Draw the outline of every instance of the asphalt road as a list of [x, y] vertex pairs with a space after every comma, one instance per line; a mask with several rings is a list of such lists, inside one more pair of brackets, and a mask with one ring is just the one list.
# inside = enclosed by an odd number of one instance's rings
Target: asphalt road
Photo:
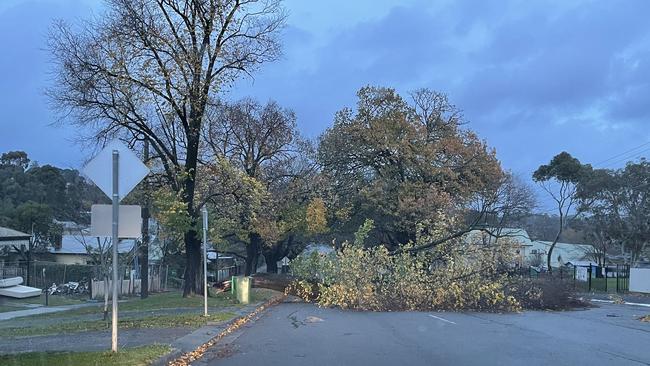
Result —
[[506, 365], [650, 365], [650, 323], [640, 322], [637, 317], [650, 313], [650, 308], [608, 304], [593, 309], [563, 312], [527, 312], [519, 314], [393, 312], [387, 313], [358, 312], [319, 308], [310, 304], [286, 303], [270, 309], [256, 321], [236, 332], [208, 351], [198, 364], [221, 366], [280, 365], [284, 366], [303, 365]]

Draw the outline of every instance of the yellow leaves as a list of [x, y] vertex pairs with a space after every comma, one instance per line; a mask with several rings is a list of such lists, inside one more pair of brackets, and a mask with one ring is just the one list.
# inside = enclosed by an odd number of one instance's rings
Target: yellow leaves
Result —
[[306, 219], [308, 233], [315, 234], [323, 233], [327, 231], [327, 209], [324, 202], [321, 198], [314, 198], [308, 205], [306, 209]]

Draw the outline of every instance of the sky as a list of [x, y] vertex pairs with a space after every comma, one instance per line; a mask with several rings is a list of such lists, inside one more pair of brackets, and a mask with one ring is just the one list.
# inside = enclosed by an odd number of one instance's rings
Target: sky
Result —
[[[314, 1], [286, 0], [284, 4], [290, 15], [282, 35], [283, 57], [276, 62], [264, 65], [249, 78], [239, 80], [225, 97], [233, 99], [249, 96], [265, 101], [272, 99], [296, 112], [299, 128], [307, 137], [316, 137], [332, 124], [334, 112], [345, 107], [354, 107], [356, 90], [366, 85], [393, 87], [405, 95], [411, 90], [424, 87], [447, 93], [451, 101], [463, 111], [467, 125], [496, 150], [503, 167], [528, 180], [535, 169], [561, 151], [567, 151], [581, 160], [600, 168], [616, 168], [650, 153], [650, 21], [650, 2], [646, 0], [610, 1], [567, 0], [559, 1], [497, 0], [493, 1], [345, 0]], [[43, 92], [51, 82], [51, 60], [46, 48], [47, 31], [54, 19], [74, 22], [102, 12], [102, 2], [98, 0], [0, 0], [0, 151], [23, 150], [41, 164], [80, 168], [89, 153], [74, 142], [77, 132], [65, 125], [53, 125], [57, 118]], [[541, 203], [542, 208], [550, 208], [547, 200]]]

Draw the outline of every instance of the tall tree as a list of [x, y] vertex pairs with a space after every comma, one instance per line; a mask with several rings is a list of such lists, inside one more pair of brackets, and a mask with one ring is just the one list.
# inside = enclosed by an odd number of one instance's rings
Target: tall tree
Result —
[[127, 139], [146, 139], [150, 141], [154, 158], [160, 161], [160, 176], [170, 188], [181, 196], [191, 223], [184, 235], [186, 262], [183, 295], [195, 294], [201, 285], [197, 275], [200, 262], [200, 243], [196, 228], [200, 209], [195, 200], [196, 180], [206, 111], [212, 100], [242, 74], [249, 74], [260, 64], [277, 58], [280, 53], [277, 35], [285, 20], [285, 13], [278, 0], [108, 0], [106, 13], [101, 17], [85, 22], [78, 31], [63, 23], [56, 24], [50, 39], [50, 47], [56, 63], [56, 85], [48, 92], [54, 103], [66, 115], [73, 114], [75, 123], [91, 131], [97, 142], [116, 137]]
[[246, 253], [246, 261], [245, 274], [255, 273], [259, 255], [264, 249], [269, 257], [273, 256], [272, 248], [277, 248], [277, 240], [284, 236], [278, 234], [277, 215], [286, 210], [279, 207], [285, 204], [290, 205], [287, 189], [294, 186], [299, 178], [304, 178], [310, 168], [305, 160], [308, 144], [301, 139], [297, 130], [295, 116], [292, 111], [281, 107], [276, 103], [271, 101], [265, 105], [251, 99], [245, 99], [232, 103], [221, 102], [208, 117], [208, 126], [205, 131], [205, 143], [209, 148], [206, 154], [211, 161], [226, 159], [231, 166], [242, 171], [250, 181], [255, 181], [261, 186], [254, 190], [260, 194], [259, 207], [250, 205], [250, 197], [239, 196], [234, 199], [240, 207], [249, 207], [253, 210], [241, 217], [239, 228], [248, 232], [245, 241]]
[[549, 248], [547, 255], [547, 267], [549, 272], [552, 272], [551, 260], [553, 251], [568, 222], [579, 214], [574, 211], [580, 199], [578, 193], [579, 186], [588, 180], [592, 172], [591, 165], [584, 165], [577, 159], [573, 157], [567, 152], [562, 152], [551, 159], [549, 164], [541, 165], [533, 174], [533, 180], [538, 183], [543, 190], [547, 192], [556, 204], [558, 215], [558, 221], [557, 232]]
[[[462, 115], [442, 94], [420, 89], [414, 93], [414, 103], [409, 103], [391, 88], [365, 87], [359, 90], [356, 110], [344, 109], [336, 113], [334, 125], [321, 136], [318, 157], [320, 163], [331, 188], [328, 198], [332, 213], [337, 216], [335, 230], [349, 234], [354, 232], [368, 219], [374, 220], [374, 228], [370, 234], [376, 242], [384, 243], [392, 248], [410, 241], [415, 242], [418, 235], [428, 236], [418, 228], [427, 228], [444, 217], [464, 217], [473, 199], [490, 187], [495, 188], [504, 175], [495, 155], [473, 132], [462, 128]], [[458, 237], [470, 231], [476, 223], [482, 221], [480, 215], [473, 223], [453, 228], [451, 236]], [[428, 249], [448, 239], [443, 239], [418, 246], [412, 250]]]

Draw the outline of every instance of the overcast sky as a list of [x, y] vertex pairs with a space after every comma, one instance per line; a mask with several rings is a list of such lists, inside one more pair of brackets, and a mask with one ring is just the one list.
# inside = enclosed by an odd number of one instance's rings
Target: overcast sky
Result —
[[[315, 137], [331, 124], [334, 112], [346, 106], [354, 106], [356, 90], [365, 85], [390, 86], [403, 93], [416, 88], [425, 87], [446, 92], [453, 103], [462, 109], [470, 127], [496, 149], [504, 167], [528, 179], [535, 168], [563, 150], [598, 167], [620, 167], [627, 158], [636, 159], [650, 153], [650, 24], [650, 0], [607, 1], [476, 1], [472, 0], [438, 1], [339, 0], [317, 1], [292, 0], [284, 2], [291, 15], [283, 35], [284, 53], [282, 60], [264, 66], [250, 79], [241, 80], [229, 93], [228, 98], [252, 96], [264, 101], [272, 99], [296, 111], [300, 128], [306, 136]], [[42, 92], [49, 82], [49, 55], [45, 49], [47, 31], [53, 19], [62, 18], [71, 21], [101, 13], [101, 0], [0, 0], [0, 151], [23, 150], [40, 163], [79, 168], [87, 154], [71, 141], [76, 133], [70, 128], [49, 126], [55, 119]]]

